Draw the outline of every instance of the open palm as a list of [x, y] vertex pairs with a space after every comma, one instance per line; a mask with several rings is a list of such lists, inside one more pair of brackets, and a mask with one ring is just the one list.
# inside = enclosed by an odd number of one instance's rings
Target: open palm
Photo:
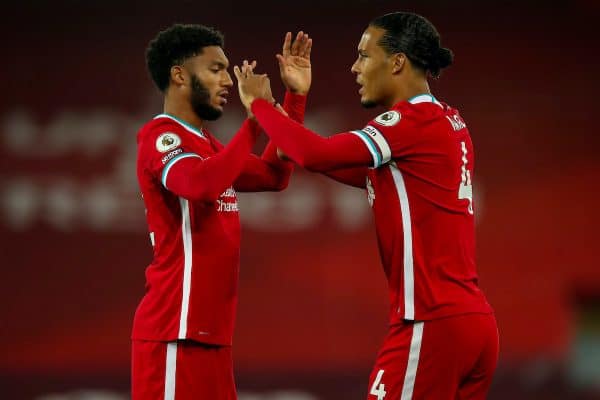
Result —
[[292, 35], [290, 31], [285, 36], [282, 53], [276, 56], [279, 62], [280, 74], [283, 82], [287, 89], [294, 93], [303, 94], [307, 94], [311, 85], [311, 69], [310, 54], [312, 46], [312, 39], [306, 34], [300, 31], [292, 44]]

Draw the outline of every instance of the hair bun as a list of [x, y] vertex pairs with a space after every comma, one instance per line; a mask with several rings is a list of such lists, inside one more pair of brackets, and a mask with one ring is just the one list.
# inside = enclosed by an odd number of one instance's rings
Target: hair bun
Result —
[[454, 56], [451, 50], [443, 47], [438, 49], [437, 60], [437, 65], [442, 69], [447, 67], [451, 65], [453, 61]]

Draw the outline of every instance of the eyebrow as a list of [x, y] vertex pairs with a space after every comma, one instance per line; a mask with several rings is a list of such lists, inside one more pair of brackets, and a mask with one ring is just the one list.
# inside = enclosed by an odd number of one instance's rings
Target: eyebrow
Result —
[[228, 67], [228, 63], [227, 63], [220, 61], [213, 61], [211, 65], [212, 66], [218, 66], [219, 68], [226, 69]]

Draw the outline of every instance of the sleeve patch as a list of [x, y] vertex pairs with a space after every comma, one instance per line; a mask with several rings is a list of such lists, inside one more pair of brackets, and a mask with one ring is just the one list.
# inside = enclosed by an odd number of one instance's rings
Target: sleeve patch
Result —
[[163, 165], [170, 161], [173, 158], [179, 154], [180, 154], [184, 151], [183, 150], [182, 148], [178, 148], [170, 152], [161, 159]]
[[158, 136], [156, 143], [156, 148], [159, 152], [164, 153], [169, 151], [175, 149], [180, 146], [182, 142], [180, 138], [177, 134], [171, 132], [167, 132]]
[[397, 124], [400, 120], [401, 119], [401, 115], [399, 112], [395, 111], [388, 111], [376, 117], [374, 121], [379, 124], [385, 126], [393, 126]]

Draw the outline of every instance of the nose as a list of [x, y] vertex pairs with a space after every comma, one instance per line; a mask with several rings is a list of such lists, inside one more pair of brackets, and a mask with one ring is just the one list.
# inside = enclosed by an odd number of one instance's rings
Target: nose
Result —
[[222, 85], [229, 88], [233, 86], [233, 82], [230, 74], [228, 73], [230, 72], [225, 71], [225, 77], [222, 83]]
[[359, 60], [357, 59], [353, 64], [351, 67], [351, 72], [357, 74], [360, 72], [358, 68], [358, 64]]

